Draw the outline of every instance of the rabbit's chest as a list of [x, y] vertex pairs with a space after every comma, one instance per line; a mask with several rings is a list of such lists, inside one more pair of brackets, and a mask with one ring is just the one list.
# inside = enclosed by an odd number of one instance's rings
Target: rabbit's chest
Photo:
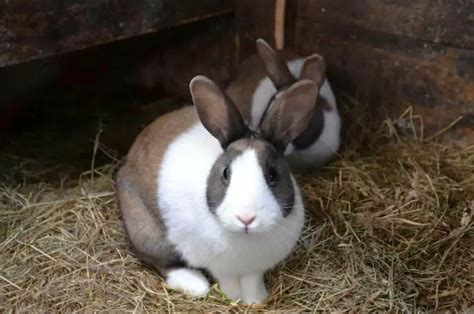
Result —
[[[291, 238], [275, 235], [267, 235], [257, 234], [251, 235], [241, 234], [238, 239], [233, 241], [228, 238], [228, 245], [223, 252], [217, 255], [210, 261], [206, 267], [213, 273], [227, 273], [239, 275], [255, 271], [264, 271], [273, 267], [279, 262], [286, 257], [294, 246], [295, 242]], [[297, 236], [297, 231], [295, 230], [295, 239]]]
[[246, 273], [253, 270], [264, 270], [272, 267], [286, 256], [291, 249], [290, 247], [284, 247], [275, 243], [268, 239], [265, 243], [258, 240], [256, 244], [255, 241], [246, 241], [245, 246], [237, 247], [242, 244], [238, 244], [229, 242], [225, 243], [218, 241], [210, 241], [209, 237], [207, 239], [196, 234], [192, 235], [190, 234], [189, 238], [181, 243], [178, 249], [189, 265], [196, 267], [200, 267], [208, 269], [213, 273], [235, 273], [237, 274]]

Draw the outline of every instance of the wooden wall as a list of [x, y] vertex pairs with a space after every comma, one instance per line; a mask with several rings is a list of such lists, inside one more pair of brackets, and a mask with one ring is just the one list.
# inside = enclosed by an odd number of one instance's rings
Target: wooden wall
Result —
[[[226, 23], [221, 33], [216, 32], [218, 39], [206, 42], [196, 39], [192, 47], [195, 52], [212, 45], [212, 58], [204, 58], [200, 68], [212, 68], [212, 62], [217, 59], [226, 59], [222, 64], [234, 64], [255, 52], [255, 40], [261, 36], [274, 46], [276, 34], [276, 15], [278, 5], [285, 5], [284, 35], [286, 48], [296, 49], [302, 55], [319, 52], [326, 58], [329, 68], [329, 76], [337, 90], [360, 96], [361, 101], [368, 103], [375, 117], [395, 116], [409, 106], [413, 106], [416, 113], [422, 114], [429, 133], [447, 125], [460, 116], [464, 119], [456, 125], [455, 133], [459, 141], [474, 144], [474, 0], [359, 0], [355, 1], [339, 0], [216, 0], [194, 1], [149, 0], [131, 1], [118, 0], [94, 2], [79, 0], [66, 4], [60, 0], [32, 1], [0, 1], [0, 65], [8, 65], [157, 30], [213, 16], [226, 16], [231, 20], [230, 12], [234, 12], [233, 27]], [[190, 55], [185, 60], [195, 58], [199, 53], [190, 52], [185, 40], [176, 47], [188, 53], [176, 53], [157, 43], [156, 55], [144, 61], [136, 77], [145, 85], [154, 86], [157, 82], [173, 82], [157, 75], [177, 70], [192, 74], [186, 62], [177, 61], [180, 55]], [[219, 70], [215, 77], [225, 81], [230, 74]], [[173, 92], [183, 92], [185, 88], [169, 83]], [[91, 2], [98, 5], [91, 8]], [[166, 70], [159, 70], [165, 64]]]
[[79, 0], [70, 1], [56, 0], [13, 0], [11, 1], [0, 1], [0, 67], [45, 57], [144, 34], [171, 27], [226, 14], [232, 12], [234, 5], [232, 1], [224, 0], [202, 0], [198, 1], [180, 0], [115, 0], [101, 1]]
[[452, 1], [414, 0], [359, 0], [355, 1], [337, 0], [295, 0], [296, 11], [295, 46], [298, 51], [303, 54], [318, 52], [325, 57], [329, 65], [329, 76], [338, 88], [360, 96], [361, 100], [369, 102], [373, 113], [381, 119], [387, 114], [395, 116], [412, 104], [416, 113], [422, 114], [428, 132], [444, 127], [460, 116], [464, 116], [463, 120], [456, 126], [457, 140], [465, 144], [474, 144], [474, 0]]
[[236, 43], [237, 53], [236, 60], [241, 61], [250, 55], [256, 53], [255, 40], [262, 37], [272, 45], [275, 45], [274, 30], [275, 6], [277, 0], [260, 0], [256, 1], [252, 0], [236, 0], [235, 4]]
[[[189, 82], [192, 77], [199, 74], [206, 75], [223, 84], [229, 81], [235, 68], [235, 34], [234, 2], [225, 0], [206, 0], [198, 2], [183, 0], [143, 0], [137, 1], [113, 0], [107, 1], [77, 0], [71, 1], [45, 0], [42, 7], [39, 1], [17, 1], [0, 1], [0, 85], [2, 89], [0, 96], [0, 129], [7, 124], [11, 116], [36, 103], [49, 103], [38, 98], [66, 97], [65, 105], [80, 102], [96, 102], [96, 98], [115, 93], [132, 94], [140, 99], [161, 97], [165, 93], [189, 99]], [[145, 10], [153, 3], [157, 7], [152, 10]], [[61, 30], [63, 23], [70, 25]], [[115, 28], [121, 22], [123, 27]]]
[[9, 124], [12, 117], [22, 111], [39, 106], [49, 106], [58, 102], [63, 104], [64, 110], [70, 107], [106, 102], [112, 102], [116, 99], [129, 99], [131, 105], [149, 102], [167, 95], [177, 96], [186, 100], [190, 99], [189, 90], [189, 82], [193, 76], [200, 74], [209, 76], [218, 82], [225, 84], [232, 78], [232, 72], [235, 67], [235, 44], [234, 37], [228, 35], [234, 33], [234, 16], [229, 14], [173, 28], [160, 32], [156, 32], [85, 49], [0, 68], [0, 85], [2, 89], [0, 96], [0, 129]]

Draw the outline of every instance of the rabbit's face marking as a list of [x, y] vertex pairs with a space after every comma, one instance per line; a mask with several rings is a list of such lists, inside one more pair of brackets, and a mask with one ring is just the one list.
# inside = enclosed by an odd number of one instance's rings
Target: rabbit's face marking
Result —
[[231, 144], [219, 158], [213, 166], [208, 178], [207, 193], [207, 201], [209, 208], [216, 216], [222, 225], [230, 230], [242, 232], [257, 232], [270, 231], [274, 226], [279, 225], [278, 221], [289, 215], [293, 209], [295, 194], [289, 167], [281, 154], [270, 143], [258, 138], [244, 138]]

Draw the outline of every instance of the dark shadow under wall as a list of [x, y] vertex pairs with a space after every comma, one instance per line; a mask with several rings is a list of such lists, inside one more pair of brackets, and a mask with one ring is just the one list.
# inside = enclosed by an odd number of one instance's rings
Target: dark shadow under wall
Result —
[[90, 168], [95, 142], [98, 138], [101, 144], [96, 155], [95, 167], [115, 159], [120, 159], [127, 151], [138, 132], [159, 115], [189, 102], [188, 84], [193, 75], [204, 74], [223, 84], [230, 80], [234, 67], [234, 42], [232, 16], [225, 16], [164, 31], [68, 54], [0, 69], [0, 84], [6, 91], [0, 95], [0, 179], [15, 181], [45, 179], [57, 180], [58, 176], [70, 175], [74, 176]]

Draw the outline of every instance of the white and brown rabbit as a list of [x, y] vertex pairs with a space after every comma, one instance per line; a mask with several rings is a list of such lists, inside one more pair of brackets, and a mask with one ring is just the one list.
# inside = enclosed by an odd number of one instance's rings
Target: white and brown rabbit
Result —
[[240, 65], [238, 76], [228, 87], [226, 91], [235, 102], [252, 130], [258, 130], [263, 117], [271, 111], [278, 96], [292, 84], [298, 80], [310, 79], [314, 81], [320, 89], [318, 98], [308, 126], [286, 149], [285, 154], [293, 167], [298, 168], [313, 168], [322, 166], [338, 151], [340, 143], [340, 134], [341, 122], [337, 107], [336, 100], [330, 85], [326, 77], [326, 65], [324, 59], [319, 54], [314, 54], [305, 58], [300, 57], [290, 50], [275, 52], [262, 38], [256, 41], [258, 56], [251, 56]]
[[302, 229], [304, 218], [304, 208], [300, 192], [283, 154], [288, 145], [307, 127], [318, 93], [318, 86], [309, 80], [302, 80], [290, 86], [276, 98], [271, 114], [266, 114], [258, 133], [249, 129], [235, 104], [211, 80], [199, 75], [189, 83], [194, 104], [159, 117], [138, 136], [117, 176], [117, 190], [121, 209], [127, 232], [139, 258], [158, 269], [169, 287], [196, 296], [207, 295], [210, 283], [199, 269], [206, 269], [218, 280], [221, 290], [229, 297], [251, 304], [261, 302], [268, 296], [263, 279], [265, 272], [283, 260], [292, 250]]

